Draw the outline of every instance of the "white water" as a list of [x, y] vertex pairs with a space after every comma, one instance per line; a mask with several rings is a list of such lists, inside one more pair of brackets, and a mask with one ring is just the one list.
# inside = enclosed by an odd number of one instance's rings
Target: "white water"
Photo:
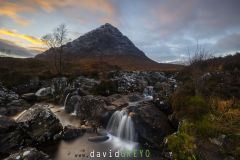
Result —
[[69, 95], [71, 94], [69, 93], [68, 93], [64, 101], [64, 109], [65, 109]]
[[35, 95], [39, 97], [44, 96], [48, 96], [46, 95], [52, 94], [53, 90], [52, 91], [51, 87], [45, 87], [47, 88], [42, 88], [38, 90], [35, 94]]
[[107, 131], [111, 134], [121, 139], [126, 141], [133, 142], [136, 140], [134, 125], [131, 118], [125, 110], [121, 110], [123, 111], [115, 111], [111, 118], [110, 119], [107, 126]]
[[153, 86], [148, 86], [144, 89], [143, 94], [146, 100], [152, 100], [153, 98]]

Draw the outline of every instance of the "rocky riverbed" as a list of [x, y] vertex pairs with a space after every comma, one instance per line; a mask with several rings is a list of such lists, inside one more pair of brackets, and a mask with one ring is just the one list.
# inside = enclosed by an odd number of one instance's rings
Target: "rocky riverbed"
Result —
[[[33, 79], [28, 84], [24, 84], [8, 89], [1, 83], [0, 88], [0, 157], [8, 159], [27, 159], [31, 160], [37, 157], [40, 159], [85, 159], [89, 157], [92, 151], [104, 153], [109, 150], [114, 151], [123, 150], [133, 152], [137, 150], [144, 149], [145, 152], [151, 150], [152, 153], [159, 153], [154, 159], [168, 158], [172, 158], [164, 148], [164, 138], [177, 130], [178, 123], [172, 114], [171, 107], [168, 103], [168, 99], [174, 91], [178, 85], [175, 79], [176, 74], [170, 74], [159, 72], [110, 72], [108, 78], [102, 79], [93, 79], [82, 76], [74, 78], [59, 77], [48, 80]], [[153, 159], [153, 154], [152, 157], [144, 157]]]

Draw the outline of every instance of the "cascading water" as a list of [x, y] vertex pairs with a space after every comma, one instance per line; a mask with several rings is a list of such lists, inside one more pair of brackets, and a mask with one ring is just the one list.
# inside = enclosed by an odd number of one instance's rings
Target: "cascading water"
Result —
[[71, 94], [69, 93], [68, 93], [64, 101], [64, 109], [65, 109], [69, 95]]
[[71, 114], [71, 115], [76, 116], [77, 114], [77, 108], [79, 105], [79, 101], [77, 101], [77, 102], [74, 106], [74, 110]]
[[150, 100], [154, 99], [153, 98], [153, 93], [154, 95], [153, 90], [153, 86], [148, 86], [144, 89], [143, 94], [145, 98], [145, 99]]
[[123, 111], [115, 111], [111, 118], [110, 119], [107, 126], [107, 131], [111, 134], [118, 137], [119, 138], [123, 140], [132, 142], [136, 141], [136, 135], [134, 127], [134, 125], [131, 118], [125, 110], [121, 110]]

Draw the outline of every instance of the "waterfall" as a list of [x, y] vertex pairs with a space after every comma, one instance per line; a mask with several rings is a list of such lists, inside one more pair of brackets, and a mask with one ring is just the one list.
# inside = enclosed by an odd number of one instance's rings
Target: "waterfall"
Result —
[[79, 102], [77, 100], [77, 102], [74, 106], [74, 110], [71, 114], [71, 115], [76, 116], [77, 116], [77, 107], [79, 106]]
[[110, 119], [107, 126], [107, 131], [111, 134], [118, 137], [123, 140], [130, 141], [132, 142], [136, 140], [135, 133], [134, 125], [131, 118], [125, 110], [121, 110], [123, 111], [115, 111], [111, 118]]
[[71, 94], [69, 93], [68, 93], [64, 101], [64, 109], [65, 109], [69, 95]]
[[146, 86], [148, 87], [144, 88], [143, 94], [145, 98], [145, 99], [152, 100], [153, 98], [153, 93], [154, 95], [153, 90], [153, 86]]

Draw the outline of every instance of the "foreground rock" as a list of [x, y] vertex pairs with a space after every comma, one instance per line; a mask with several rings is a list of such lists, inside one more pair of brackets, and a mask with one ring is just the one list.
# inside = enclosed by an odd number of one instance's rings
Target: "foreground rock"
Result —
[[13, 154], [3, 160], [50, 160], [49, 156], [46, 154], [42, 152], [37, 150], [38, 149], [32, 148], [27, 148], [23, 149], [19, 151], [18, 152]]
[[132, 120], [133, 120], [136, 131], [138, 133], [140, 142], [143, 144], [147, 144], [151, 147], [158, 148], [162, 147], [164, 137], [165, 137], [173, 132], [173, 129], [169, 122], [168, 117], [161, 111], [156, 107], [154, 105], [152, 102], [141, 102], [135, 107], [131, 107], [129, 115], [132, 116]]
[[68, 125], [64, 127], [63, 132], [63, 139], [66, 140], [71, 140], [79, 137], [83, 135], [86, 131], [85, 129], [79, 128], [69, 125]]
[[62, 130], [62, 126], [60, 122], [50, 109], [45, 105], [35, 105], [29, 109], [19, 116], [17, 120], [16, 120], [19, 124], [24, 133], [28, 135], [32, 141], [36, 143], [40, 143], [44, 142], [48, 140], [53, 140]]
[[0, 155], [2, 154], [6, 154], [8, 153], [14, 149], [18, 148], [23, 142], [23, 135], [20, 129], [15, 121], [5, 116], [0, 116]]
[[104, 114], [106, 106], [106, 105], [103, 99], [99, 98], [100, 97], [95, 97], [91, 95], [82, 97], [81, 98], [80, 102], [79, 100], [79, 105], [77, 106], [76, 111], [77, 116], [81, 119], [93, 120], [93, 119], [97, 121], [101, 119]]
[[87, 139], [91, 142], [102, 142], [107, 140], [110, 138], [106, 135], [104, 136], [100, 136], [90, 137]]
[[22, 99], [21, 99], [19, 95], [12, 91], [7, 89], [0, 83], [0, 115], [4, 115], [11, 116], [19, 112], [20, 112], [29, 107], [29, 105]]

